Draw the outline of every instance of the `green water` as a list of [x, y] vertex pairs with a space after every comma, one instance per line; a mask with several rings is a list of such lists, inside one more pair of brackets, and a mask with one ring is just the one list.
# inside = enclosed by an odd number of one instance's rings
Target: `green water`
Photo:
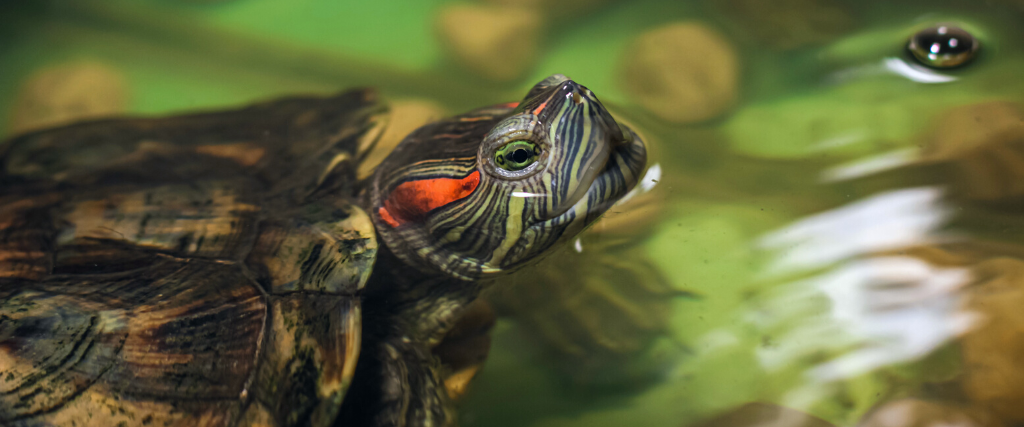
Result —
[[[660, 212], [629, 233], [629, 252], [676, 289], [699, 297], [664, 296], [634, 303], [643, 311], [648, 303], [665, 313], [636, 349], [594, 371], [572, 371], [573, 357], [558, 352], [514, 315], [499, 321], [490, 358], [460, 405], [462, 426], [685, 426], [754, 400], [800, 409], [839, 426], [854, 426], [873, 408], [898, 399], [919, 398], [994, 414], [1009, 426], [1024, 420], [999, 402], [1024, 399], [1014, 386], [994, 384], [986, 396], [986, 378], [1024, 379], [1024, 365], [1004, 365], [974, 356], [988, 347], [987, 329], [1007, 342], [989, 353], [1024, 361], [1024, 322], [990, 304], [971, 303], [997, 277], [1008, 302], [1024, 291], [1024, 279], [1014, 269], [1019, 256], [1022, 166], [1013, 147], [966, 159], [963, 153], [872, 173], [850, 173], [869, 160], [921, 148], [944, 138], [935, 134], [955, 108], [991, 102], [1024, 103], [1022, 11], [1010, 0], [830, 2], [843, 11], [845, 24], [826, 28], [796, 46], [777, 46], [747, 28], [748, 23], [717, 1], [613, 1], [548, 22], [534, 63], [512, 81], [493, 82], [454, 62], [435, 33], [434, 16], [455, 2], [430, 0], [363, 2], [240, 0], [228, 1], [80, 0], [0, 4], [0, 134], [11, 134], [26, 84], [42, 70], [84, 62], [106, 66], [125, 95], [118, 112], [153, 114], [235, 105], [292, 93], [328, 93], [355, 86], [375, 86], [392, 99], [429, 99], [449, 112], [518, 99], [534, 83], [553, 73], [564, 73], [593, 90], [655, 144], [661, 174], [647, 198]], [[735, 51], [738, 64], [737, 102], [709, 120], [670, 124], [642, 106], [624, 81], [623, 62], [632, 40], [647, 31], [676, 22], [698, 23], [719, 32]], [[954, 81], [926, 84], [884, 69], [885, 59], [911, 61], [902, 48], [917, 28], [943, 22], [956, 23], [982, 40], [979, 58], [961, 69], [938, 72]], [[583, 258], [546, 260], [539, 268], [564, 268], [559, 263], [601, 262], [586, 255], [616, 232], [596, 227], [582, 246]], [[1024, 137], [1012, 112], [986, 138], [1020, 144]], [[633, 283], [617, 283], [612, 295], [629, 295]], [[985, 133], [967, 126], [959, 141]], [[894, 296], [883, 291], [901, 287], [920, 290]], [[628, 206], [607, 215], [630, 218]], [[782, 1], [802, 7], [820, 2]]]

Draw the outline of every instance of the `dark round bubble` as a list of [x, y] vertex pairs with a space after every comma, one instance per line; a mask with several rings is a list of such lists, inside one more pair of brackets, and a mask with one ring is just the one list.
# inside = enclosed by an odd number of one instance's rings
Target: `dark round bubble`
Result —
[[939, 25], [934, 27], [926, 28], [918, 32], [909, 40], [907, 48], [915, 58], [924, 65], [935, 68], [951, 68], [961, 66], [973, 60], [980, 46], [979, 41], [969, 33], [961, 28], [950, 25]]

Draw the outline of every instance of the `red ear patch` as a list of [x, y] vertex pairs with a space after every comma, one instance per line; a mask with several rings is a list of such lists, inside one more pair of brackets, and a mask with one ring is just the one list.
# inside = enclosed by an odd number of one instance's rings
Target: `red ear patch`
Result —
[[471, 194], [479, 184], [480, 178], [480, 171], [475, 171], [463, 179], [445, 178], [439, 178], [410, 181], [402, 183], [392, 191], [378, 212], [381, 218], [392, 227], [397, 227], [408, 222], [415, 222], [423, 219], [430, 211], [463, 198]]
[[547, 104], [550, 99], [546, 100], [533, 110], [532, 115], [537, 115], [545, 108]]

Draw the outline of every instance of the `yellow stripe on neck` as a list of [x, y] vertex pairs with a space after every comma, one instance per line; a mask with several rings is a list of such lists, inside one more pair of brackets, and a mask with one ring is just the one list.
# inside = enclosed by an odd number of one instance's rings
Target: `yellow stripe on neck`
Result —
[[500, 266], [508, 252], [519, 239], [522, 233], [523, 223], [522, 218], [522, 214], [526, 199], [518, 197], [509, 197], [508, 214], [505, 226], [505, 237], [500, 246], [494, 250], [492, 256], [486, 263], [489, 267], [500, 270]]

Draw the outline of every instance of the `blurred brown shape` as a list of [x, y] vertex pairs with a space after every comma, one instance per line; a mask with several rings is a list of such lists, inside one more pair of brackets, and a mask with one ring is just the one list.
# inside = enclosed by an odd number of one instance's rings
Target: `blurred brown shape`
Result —
[[847, 5], [838, 0], [711, 0], [711, 4], [715, 11], [722, 15], [727, 23], [742, 39], [777, 50], [788, 50], [825, 44], [857, 28], [857, 19]]
[[[898, 251], [902, 255], [914, 256], [935, 265], [970, 267], [972, 283], [959, 291], [963, 300], [962, 309], [980, 317], [980, 321], [968, 332], [959, 338], [959, 347], [962, 363], [962, 372], [952, 385], [958, 388], [970, 406], [960, 406], [950, 403], [911, 400], [888, 403], [865, 420], [874, 420], [875, 424], [864, 423], [860, 426], [938, 426], [943, 425], [994, 426], [1024, 422], [1024, 387], [1024, 325], [1024, 247], [1011, 243], [977, 240], [932, 246], [924, 246]], [[901, 424], [894, 420], [909, 420]]]
[[921, 161], [928, 163], [942, 163], [950, 168], [952, 184], [963, 197], [978, 200], [993, 200], [1024, 195], [1024, 109], [1020, 104], [1003, 101], [990, 102], [961, 106], [950, 109], [935, 119], [933, 128], [927, 133], [922, 142]]
[[857, 426], [864, 427], [999, 427], [1004, 425], [988, 414], [978, 409], [961, 406], [950, 402], [936, 402], [914, 399], [905, 399], [885, 403], [868, 414]]
[[697, 23], [674, 23], [647, 31], [632, 42], [626, 50], [622, 63], [621, 78], [622, 84], [634, 101], [659, 118], [674, 123], [688, 123], [705, 121], [722, 115], [734, 106], [738, 97], [739, 59], [732, 44], [716, 31]]
[[797, 410], [769, 403], [756, 402], [746, 404], [709, 420], [695, 424], [688, 425], [688, 427], [834, 427], [834, 425], [818, 418]]
[[422, 126], [445, 116], [445, 112], [443, 108], [432, 101], [419, 99], [400, 99], [389, 102], [389, 111], [385, 118], [377, 122], [378, 125], [364, 136], [358, 148], [358, 153], [360, 160], [357, 170], [357, 179], [365, 179], [372, 175], [375, 169], [408, 134]]
[[551, 18], [558, 18], [572, 16], [579, 16], [592, 11], [609, 2], [609, 0], [483, 0], [488, 4], [497, 6], [521, 8], [531, 10], [544, 15], [550, 21]]
[[541, 14], [525, 8], [458, 4], [447, 6], [441, 10], [436, 19], [435, 28], [443, 44], [456, 61], [476, 73], [488, 79], [499, 81], [510, 81], [521, 77], [537, 62], [539, 55], [539, 45], [544, 27], [544, 23]]
[[12, 108], [11, 131], [15, 133], [70, 123], [81, 120], [113, 115], [123, 112], [127, 105], [128, 91], [125, 79], [119, 71], [101, 62], [89, 60], [58, 64], [40, 69], [31, 74], [22, 85]]
[[967, 297], [967, 309], [983, 314], [985, 320], [981, 325], [961, 339], [961, 348], [964, 366], [963, 388], [968, 398], [981, 406], [988, 407], [1003, 420], [1017, 423], [1024, 422], [1024, 338], [1024, 261], [1011, 258], [996, 258], [977, 264], [974, 269], [977, 282], [971, 287]]

